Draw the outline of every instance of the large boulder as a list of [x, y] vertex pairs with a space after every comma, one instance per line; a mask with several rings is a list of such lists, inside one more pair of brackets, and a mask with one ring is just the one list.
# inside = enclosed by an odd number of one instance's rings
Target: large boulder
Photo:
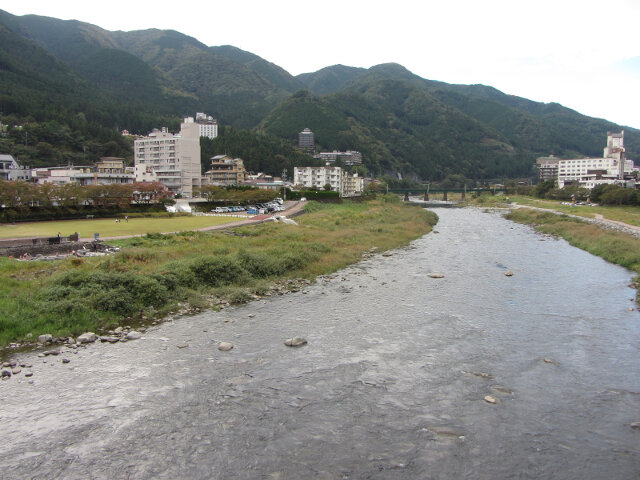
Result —
[[140, 332], [136, 331], [129, 331], [126, 336], [127, 340], [136, 340], [141, 338], [142, 336], [142, 334]]
[[284, 344], [287, 346], [292, 347], [299, 347], [304, 345], [308, 343], [306, 339], [302, 337], [293, 337], [295, 338], [290, 338], [285, 340]]
[[76, 342], [82, 344], [95, 342], [98, 338], [98, 337], [95, 333], [91, 332], [88, 332], [83, 334], [76, 338]]

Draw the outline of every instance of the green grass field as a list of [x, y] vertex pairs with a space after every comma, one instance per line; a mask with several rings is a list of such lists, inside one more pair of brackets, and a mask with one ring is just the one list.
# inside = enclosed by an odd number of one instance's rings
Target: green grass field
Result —
[[54, 237], [60, 232], [62, 236], [68, 236], [78, 232], [81, 238], [93, 238], [94, 233], [99, 233], [101, 238], [120, 236], [197, 230], [203, 228], [237, 221], [243, 218], [220, 216], [176, 216], [155, 218], [154, 217], [130, 218], [128, 222], [122, 220], [117, 224], [114, 219], [84, 219], [43, 222], [32, 222], [0, 225], [0, 239], [9, 238]]

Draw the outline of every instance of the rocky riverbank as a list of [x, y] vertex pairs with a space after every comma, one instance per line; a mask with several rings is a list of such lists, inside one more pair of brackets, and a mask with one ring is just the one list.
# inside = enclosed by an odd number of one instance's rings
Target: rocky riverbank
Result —
[[[148, 328], [158, 325], [163, 322], [175, 320], [202, 312], [202, 308], [181, 303], [178, 310], [169, 312], [167, 316], [142, 315], [138, 318], [128, 318], [135, 326], [126, 326], [113, 329], [98, 329], [97, 333], [87, 332], [77, 337], [55, 337], [50, 334], [39, 335], [36, 341], [30, 336], [22, 342], [12, 342], [0, 351], [0, 355], [5, 359], [1, 372], [1, 379], [6, 380], [21, 373], [20, 368], [32, 368], [21, 366], [21, 361], [12, 358], [21, 353], [38, 350], [40, 358], [56, 358], [60, 356], [62, 363], [70, 363], [69, 354], [77, 353], [77, 349], [86, 348], [95, 342], [112, 344], [139, 339], [141, 334], [146, 332]], [[277, 281], [272, 284], [264, 295], [253, 295], [248, 301], [262, 300], [275, 295], [283, 295], [300, 292], [307, 294], [305, 287], [312, 285], [313, 281], [303, 278], [297, 278]], [[226, 298], [215, 297], [209, 297], [209, 308], [218, 311], [235, 305]], [[363, 258], [367, 258], [374, 252], [367, 252]], [[33, 370], [27, 370], [28, 376], [33, 374]]]

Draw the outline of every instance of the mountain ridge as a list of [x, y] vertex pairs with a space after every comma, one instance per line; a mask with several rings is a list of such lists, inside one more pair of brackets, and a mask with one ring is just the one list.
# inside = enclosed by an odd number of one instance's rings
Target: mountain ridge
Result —
[[[412, 176], [418, 179], [431, 179], [458, 173], [473, 177], [506, 176], [530, 176], [536, 156], [554, 154], [559, 157], [600, 155], [608, 131], [625, 130], [629, 157], [640, 154], [640, 131], [600, 119], [590, 118], [556, 103], [546, 104], [507, 94], [486, 85], [455, 85], [419, 77], [397, 63], [380, 64], [367, 69], [338, 64], [294, 77], [284, 69], [252, 53], [230, 45], [208, 46], [194, 38], [174, 30], [108, 31], [91, 24], [34, 15], [19, 17], [0, 10], [0, 32], [7, 42], [0, 49], [0, 105], [12, 105], [0, 111], [24, 116], [30, 109], [40, 118], [56, 119], [56, 108], [84, 114], [103, 129], [126, 128], [141, 134], [154, 125], [176, 128], [180, 117], [202, 110], [216, 117], [220, 123], [277, 136], [294, 143], [297, 133], [307, 126], [316, 132], [319, 147], [362, 150], [369, 173]], [[21, 67], [19, 48], [29, 50], [32, 61]]]

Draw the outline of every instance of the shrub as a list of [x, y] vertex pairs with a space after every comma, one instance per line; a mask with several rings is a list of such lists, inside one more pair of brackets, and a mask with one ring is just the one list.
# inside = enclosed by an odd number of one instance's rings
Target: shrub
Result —
[[230, 284], [235, 282], [239, 282], [247, 273], [234, 258], [226, 256], [222, 257], [217, 257], [207, 256], [201, 257], [195, 260], [190, 267], [191, 271], [195, 274], [197, 280], [206, 285], [213, 286], [221, 286]]
[[263, 253], [250, 253], [242, 250], [238, 255], [238, 259], [242, 267], [253, 276], [256, 277], [263, 278], [282, 274], [286, 271], [286, 267], [277, 257]]
[[94, 307], [100, 310], [125, 315], [132, 313], [136, 310], [136, 303], [133, 296], [128, 290], [123, 287], [114, 289], [96, 292], [92, 298], [92, 303]]

